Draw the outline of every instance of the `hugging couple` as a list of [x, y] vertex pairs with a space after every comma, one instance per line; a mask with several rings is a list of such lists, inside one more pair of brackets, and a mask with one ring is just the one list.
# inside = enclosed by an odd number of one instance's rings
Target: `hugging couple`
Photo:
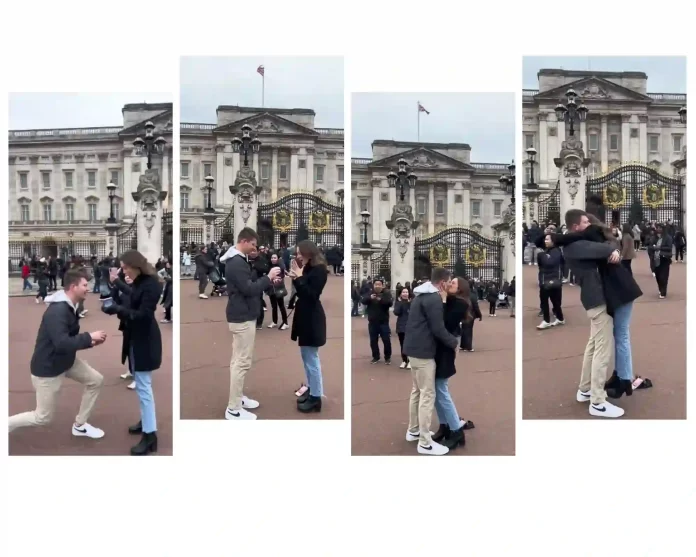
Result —
[[[418, 441], [418, 454], [441, 456], [465, 443], [464, 430], [474, 428], [473, 422], [461, 419], [449, 392], [448, 381], [456, 372], [455, 362], [462, 322], [467, 323], [473, 320], [473, 315], [468, 281], [458, 277], [450, 280], [450, 271], [438, 267], [433, 269], [431, 280], [414, 289], [414, 298], [409, 310], [403, 349], [410, 362], [413, 384], [410, 399], [409, 425], [406, 435], [406, 441]], [[441, 425], [435, 435], [429, 430], [434, 409]]]
[[[616, 238], [605, 224], [593, 215], [578, 209], [570, 209], [565, 215], [567, 234], [548, 234], [547, 239], [555, 246], [562, 247], [565, 260], [574, 275], [581, 290], [581, 302], [590, 320], [590, 336], [584, 354], [580, 383], [576, 396], [578, 402], [590, 402], [589, 415], [616, 419], [624, 414], [624, 410], [608, 401], [607, 396], [616, 400], [624, 394], [632, 396], [634, 382], [630, 333], [630, 322], [634, 301], [641, 296], [642, 292], [629, 269], [621, 263], [621, 247]], [[608, 380], [610, 362], [615, 355], [615, 371]]]

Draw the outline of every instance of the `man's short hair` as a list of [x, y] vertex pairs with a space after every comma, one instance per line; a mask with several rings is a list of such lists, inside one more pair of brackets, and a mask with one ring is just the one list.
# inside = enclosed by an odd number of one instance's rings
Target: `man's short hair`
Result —
[[380, 278], [375, 278], [373, 282], [373, 285], [378, 282], [379, 282], [383, 285], [384, 285], [384, 281]]
[[75, 285], [80, 283], [81, 279], [89, 280], [89, 276], [87, 272], [84, 268], [72, 268], [67, 271], [64, 276], [63, 281], [63, 286], [64, 290], [69, 290], [71, 286]]
[[587, 213], [585, 211], [578, 209], [571, 209], [566, 212], [565, 217], [565, 222], [568, 229], [572, 229], [572, 226], [579, 225], [581, 221], [583, 216], [587, 216]]
[[441, 267], [434, 267], [431, 274], [431, 283], [439, 283], [443, 281], [449, 280], [451, 275], [450, 271], [445, 268]]
[[258, 243], [259, 239], [258, 235], [255, 230], [249, 227], [244, 227], [240, 232], [237, 238], [238, 243], [243, 241], [250, 242], [254, 240]]

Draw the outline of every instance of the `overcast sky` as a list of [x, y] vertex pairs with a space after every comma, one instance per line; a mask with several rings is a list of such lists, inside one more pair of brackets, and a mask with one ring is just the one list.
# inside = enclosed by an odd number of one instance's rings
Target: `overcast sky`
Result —
[[515, 110], [513, 93], [354, 93], [352, 97], [352, 157], [372, 158], [371, 144], [375, 139], [418, 142], [418, 119], [417, 105], [418, 101], [431, 113], [420, 113], [420, 141], [435, 143], [466, 143], [471, 146], [471, 162], [509, 163], [514, 157], [515, 141]]
[[9, 93], [9, 130], [91, 127], [115, 127], [123, 125], [122, 109], [125, 104], [148, 103], [171, 103], [174, 95], [170, 93]]
[[216, 108], [221, 105], [236, 105], [250, 107], [262, 107], [262, 78], [256, 69], [262, 64], [265, 68], [265, 108], [299, 108], [312, 109], [316, 112], [315, 127], [344, 128], [344, 66], [342, 57], [256, 57], [182, 57], [180, 74], [181, 90], [181, 121], [195, 123], [216, 123]]
[[655, 56], [631, 57], [627, 56], [603, 57], [598, 56], [584, 57], [543, 57], [525, 56], [523, 60], [523, 89], [538, 89], [538, 81], [537, 74], [540, 69], [588, 70], [609, 71], [641, 71], [648, 75], [647, 92], [654, 93], [686, 93], [686, 56]]

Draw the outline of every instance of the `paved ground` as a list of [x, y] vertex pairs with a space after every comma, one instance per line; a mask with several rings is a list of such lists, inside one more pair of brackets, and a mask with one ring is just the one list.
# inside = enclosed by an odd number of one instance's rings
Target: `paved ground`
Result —
[[[101, 313], [97, 295], [89, 297], [86, 304], [89, 313], [81, 322], [81, 331], [105, 330], [109, 336], [103, 346], [81, 352], [84, 359], [104, 375], [104, 385], [90, 420], [92, 424], [105, 430], [105, 437], [99, 440], [72, 437], [71, 427], [78, 409], [82, 391], [81, 385], [66, 379], [63, 384], [54, 422], [46, 428], [25, 428], [14, 431], [9, 437], [9, 455], [128, 455], [130, 447], [137, 443], [139, 437], [129, 435], [126, 429], [140, 419], [138, 400], [135, 391], [126, 388], [127, 383], [118, 376], [126, 370], [121, 361], [122, 334], [118, 330], [118, 319]], [[45, 308], [44, 304], [35, 304], [32, 298], [17, 297], [9, 300], [9, 340], [10, 344], [9, 365], [9, 415], [35, 408], [35, 395], [31, 382], [29, 367], [39, 323]], [[163, 338], [163, 366], [153, 374], [153, 378], [158, 424], [158, 455], [172, 455], [172, 325], [160, 325]], [[158, 310], [158, 318], [163, 318], [163, 311]]]
[[[466, 432], [466, 446], [453, 451], [451, 455], [515, 455], [515, 400], [514, 319], [510, 319], [508, 310], [499, 310], [497, 318], [489, 318], [485, 305], [483, 322], [476, 321], [474, 329], [474, 353], [459, 352], [456, 361], [457, 373], [450, 381], [450, 391], [461, 416], [474, 422], [477, 428]], [[389, 367], [382, 363], [372, 365], [366, 319], [352, 317], [352, 455], [417, 455], [415, 443], [405, 441], [408, 419], [409, 398], [412, 384], [410, 371], [399, 369], [399, 341], [395, 332], [391, 338], [394, 351], [393, 362]], [[438, 419], [433, 414], [432, 430], [438, 429]], [[392, 330], [395, 331], [395, 319], [392, 315]]]
[[[641, 252], [632, 265], [635, 277], [644, 293], [634, 305], [631, 327], [634, 374], [652, 379], [654, 385], [653, 389], [638, 390], [630, 397], [623, 397], [615, 403], [626, 411], [623, 419], [686, 419], [686, 264], [672, 264], [667, 299], [659, 300], [656, 282], [650, 271], [646, 252]], [[580, 375], [583, 354], [589, 333], [589, 322], [579, 300], [580, 288], [564, 285], [562, 306], [567, 325], [542, 331], [535, 328], [540, 322], [538, 290], [536, 286], [537, 266], [524, 266], [523, 376], [523, 419], [571, 419], [590, 418], [586, 403], [575, 403], [575, 395]]]
[[[343, 278], [330, 275], [321, 300], [327, 316], [327, 345], [320, 349], [325, 396], [321, 413], [303, 414], [297, 411], [294, 392], [304, 380], [305, 375], [297, 344], [290, 340], [290, 330], [267, 329], [271, 319], [271, 311], [268, 297], [263, 331], [257, 331], [254, 360], [245, 382], [245, 393], [262, 404], [255, 412], [259, 419], [344, 419], [344, 374], [343, 365], [344, 307]], [[225, 317], [226, 297], [218, 297], [202, 300], [198, 298], [198, 281], [181, 281], [181, 419], [223, 419], [229, 393], [229, 362], [231, 354], [231, 340]], [[290, 291], [290, 279], [287, 286]]]

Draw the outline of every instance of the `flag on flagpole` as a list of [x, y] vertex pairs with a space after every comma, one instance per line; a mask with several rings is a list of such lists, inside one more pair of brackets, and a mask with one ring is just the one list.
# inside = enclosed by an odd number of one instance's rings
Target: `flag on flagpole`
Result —
[[418, 103], [418, 111], [420, 112], [424, 112], [429, 115], [431, 113], [423, 107], [420, 103], [419, 101]]
[[265, 73], [265, 69], [263, 65], [260, 65], [257, 69], [257, 73], [259, 73], [262, 77], [265, 76], [264, 71]]

